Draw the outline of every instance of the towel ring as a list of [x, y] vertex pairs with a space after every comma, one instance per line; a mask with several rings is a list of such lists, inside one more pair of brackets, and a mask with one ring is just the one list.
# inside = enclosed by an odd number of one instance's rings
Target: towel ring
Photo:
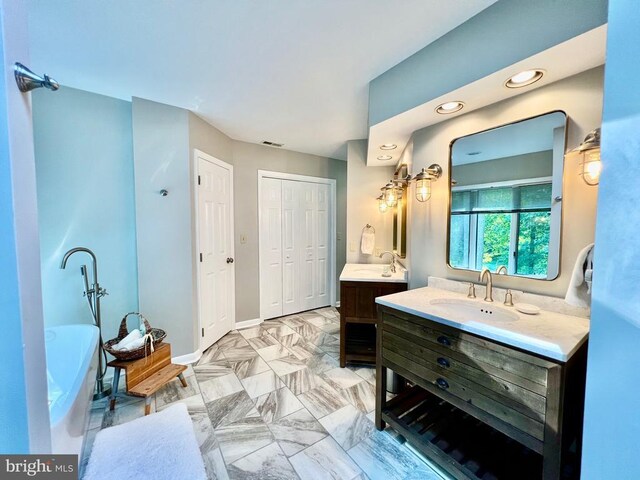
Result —
[[375, 233], [375, 228], [371, 225], [367, 223], [363, 229], [362, 228], [362, 232], [363, 232], [368, 229], [374, 230], [373, 231], [374, 235]]

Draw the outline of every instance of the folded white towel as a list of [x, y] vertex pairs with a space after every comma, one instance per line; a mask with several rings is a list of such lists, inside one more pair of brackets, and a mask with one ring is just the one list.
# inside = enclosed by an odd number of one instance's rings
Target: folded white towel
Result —
[[372, 255], [374, 253], [375, 245], [375, 232], [367, 230], [362, 233], [361, 246], [361, 250], [362, 254], [368, 255]]
[[140, 347], [144, 344], [146, 339], [143, 337], [139, 337], [141, 338], [136, 339], [131, 342], [128, 343], [119, 349], [121, 351], [129, 351], [134, 350]]
[[593, 271], [593, 249], [594, 245], [593, 243], [583, 248], [579, 253], [576, 260], [565, 298], [566, 302], [572, 305], [580, 307], [590, 307], [591, 299], [591, 282]]
[[[139, 329], [134, 329], [122, 340], [117, 344], [114, 347], [115, 350], [131, 350], [136, 347], [131, 348], [129, 345], [142, 339], [143, 336]], [[141, 341], [138, 346], [142, 345]]]

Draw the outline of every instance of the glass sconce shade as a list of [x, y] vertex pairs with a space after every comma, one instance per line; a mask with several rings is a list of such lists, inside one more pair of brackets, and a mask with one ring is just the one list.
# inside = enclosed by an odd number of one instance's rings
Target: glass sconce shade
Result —
[[583, 152], [582, 173], [583, 180], [589, 185], [594, 186], [599, 184], [599, 179], [602, 168], [602, 165], [600, 155], [600, 148]]
[[388, 207], [396, 207], [398, 200], [398, 192], [396, 186], [392, 183], [388, 183], [384, 189], [384, 195], [385, 201]]
[[416, 181], [416, 189], [415, 193], [417, 201], [424, 202], [430, 199], [431, 193], [431, 180], [426, 178], [424, 179], [420, 179]]
[[377, 196], [378, 206], [380, 213], [384, 213], [388, 210], [388, 206], [385, 199], [384, 195], [380, 195], [378, 198]]
[[599, 179], [602, 168], [600, 152], [600, 127], [588, 133], [580, 145], [570, 151], [582, 153], [582, 160], [580, 173], [584, 181], [589, 185], [594, 186], [599, 184]]
[[431, 181], [439, 178], [442, 174], [442, 169], [438, 164], [433, 164], [428, 168], [424, 168], [411, 180], [415, 181], [415, 195], [417, 200], [421, 202], [425, 202], [429, 200], [431, 196]]

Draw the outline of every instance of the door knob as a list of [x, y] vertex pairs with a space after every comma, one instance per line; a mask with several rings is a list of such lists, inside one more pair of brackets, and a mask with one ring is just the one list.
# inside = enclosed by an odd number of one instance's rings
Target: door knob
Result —
[[226, 263], [229, 264], [234, 263], [234, 259], [230, 257], [229, 256], [226, 260]]

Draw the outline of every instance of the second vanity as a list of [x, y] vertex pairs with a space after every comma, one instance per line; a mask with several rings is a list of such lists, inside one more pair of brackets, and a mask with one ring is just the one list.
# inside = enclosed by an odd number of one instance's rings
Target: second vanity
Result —
[[375, 301], [378, 297], [407, 290], [407, 270], [397, 264], [394, 272], [389, 271], [389, 265], [377, 264], [346, 264], [340, 276], [341, 305], [340, 312], [340, 366], [345, 367], [346, 363], [365, 363], [374, 364], [376, 360], [376, 327], [377, 318]]
[[[544, 311], [537, 315], [525, 315], [498, 302], [490, 303], [451, 291], [425, 287], [378, 298], [376, 425], [379, 430], [389, 424], [425, 455], [456, 479], [523, 478], [549, 479], [578, 477], [589, 321], [587, 319]], [[386, 400], [386, 369], [392, 370], [406, 379], [411, 386], [391, 400]]]

